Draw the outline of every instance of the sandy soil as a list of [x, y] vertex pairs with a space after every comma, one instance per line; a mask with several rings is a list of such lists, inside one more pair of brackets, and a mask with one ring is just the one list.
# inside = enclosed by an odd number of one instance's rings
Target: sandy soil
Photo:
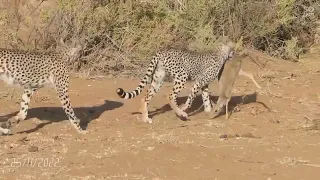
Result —
[[[135, 99], [126, 101], [117, 97], [115, 91], [118, 86], [130, 90], [136, 87], [139, 79], [91, 79], [71, 78], [70, 97], [77, 116], [85, 121], [90, 121], [88, 125], [89, 134], [83, 135], [77, 134], [70, 124], [61, 108], [60, 103], [53, 89], [45, 88], [38, 91], [34, 94], [27, 119], [12, 127], [14, 136], [0, 136], [0, 179], [8, 180], [15, 179], [27, 180], [32, 179], [72, 179], [76, 180], [119, 179], [149, 179], [156, 180], [169, 179], [236, 179], [240, 180], [257, 179], [273, 180], [318, 179], [320, 164], [320, 116], [319, 112], [320, 102], [320, 73], [319, 50], [300, 59], [298, 63], [275, 59], [271, 59], [258, 54], [256, 61], [265, 67], [260, 68], [250, 60], [244, 62], [243, 69], [254, 73], [256, 79], [263, 89], [259, 91], [247, 77], [239, 77], [236, 81], [229, 110], [235, 110], [227, 121], [223, 113], [215, 119], [209, 119], [203, 108], [196, 112], [202, 103], [201, 96], [198, 96], [190, 111], [190, 121], [181, 121], [170, 108], [165, 99], [171, 88], [171, 84], [167, 82], [149, 106], [155, 123], [149, 124], [140, 122], [139, 108], [141, 96]], [[9, 87], [2, 83], [0, 87], [1, 122], [17, 113], [22, 90]], [[179, 103], [184, 102], [191, 86], [189, 83], [187, 88], [180, 94]], [[218, 100], [215, 95], [217, 82], [213, 82], [210, 87], [213, 101]]]

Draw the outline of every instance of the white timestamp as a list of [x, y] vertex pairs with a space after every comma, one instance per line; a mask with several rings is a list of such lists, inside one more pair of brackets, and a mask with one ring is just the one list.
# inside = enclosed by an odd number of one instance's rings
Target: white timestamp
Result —
[[12, 158], [10, 162], [9, 166], [13, 168], [26, 167], [42, 167], [46, 168], [55, 167], [59, 167], [59, 165], [61, 158], [51, 157], [42, 158], [40, 157], [23, 157], [21, 158]]

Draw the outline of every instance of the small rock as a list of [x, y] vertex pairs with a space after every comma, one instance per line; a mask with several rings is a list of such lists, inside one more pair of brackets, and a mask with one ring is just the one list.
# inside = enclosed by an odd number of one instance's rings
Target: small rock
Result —
[[226, 134], [222, 134], [224, 135], [220, 135], [220, 139], [224, 139], [228, 138], [228, 135]]
[[279, 124], [281, 122], [278, 120], [270, 120], [271, 123]]
[[251, 133], [246, 133], [241, 135], [243, 136], [241, 137], [250, 138], [257, 138]]
[[258, 109], [256, 108], [252, 108], [250, 112], [250, 114], [254, 115], [255, 117], [258, 113]]
[[23, 142], [28, 141], [30, 140], [26, 137], [28, 136], [24, 136], [24, 137], [18, 139], [18, 141]]
[[54, 140], [58, 140], [59, 138], [59, 136], [54, 136], [53, 138]]
[[37, 152], [38, 151], [38, 147], [36, 146], [30, 146], [28, 149], [29, 152]]

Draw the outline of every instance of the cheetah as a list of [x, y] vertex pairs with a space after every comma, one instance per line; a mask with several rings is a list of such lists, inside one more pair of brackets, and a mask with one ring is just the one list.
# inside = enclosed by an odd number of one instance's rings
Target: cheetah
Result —
[[[118, 88], [116, 92], [121, 98], [128, 99], [134, 98], [140, 94], [145, 86], [149, 82], [149, 78], [153, 75], [152, 81], [147, 93], [144, 98], [142, 98], [141, 105], [142, 121], [152, 123], [152, 119], [148, 115], [148, 105], [152, 98], [159, 90], [163, 84], [165, 75], [168, 74], [174, 79], [174, 87], [168, 97], [169, 105], [181, 119], [187, 119], [189, 115], [184, 111], [190, 107], [197, 93], [201, 87], [202, 92], [202, 96], [207, 113], [211, 110], [211, 104], [208, 91], [208, 84], [216, 78], [220, 69], [227, 59], [233, 56], [234, 48], [234, 43], [230, 41], [226, 43], [220, 43], [216, 52], [201, 53], [171, 48], [165, 50], [161, 50], [154, 55], [148, 67], [146, 74], [136, 89], [131, 92], [125, 92], [122, 88]], [[179, 107], [176, 100], [178, 93], [184, 88], [185, 84], [189, 78], [195, 82], [185, 104]]]
[[242, 59], [243, 59], [248, 56], [247, 52], [243, 52], [239, 54], [234, 54], [234, 55], [230, 60], [226, 61], [226, 62], [220, 71], [218, 76], [219, 88], [219, 97], [216, 105], [215, 106], [211, 115], [211, 119], [217, 116], [220, 112], [222, 107], [225, 105], [226, 117], [227, 120], [229, 118], [228, 111], [228, 104], [231, 98], [231, 94], [233, 86], [238, 75], [240, 75], [245, 76], [249, 78], [253, 81], [257, 88], [261, 89], [261, 88], [257, 82], [256, 82], [251, 73], [248, 73], [242, 70], [241, 66], [242, 64]]
[[[50, 53], [8, 49], [0, 49], [0, 79], [9, 85], [21, 87], [24, 89], [21, 100], [19, 113], [15, 116], [7, 120], [7, 124], [11, 124], [12, 119], [18, 122], [25, 119], [27, 115], [31, 96], [32, 96], [35, 91], [45, 86], [54, 87], [62, 104], [62, 107], [73, 127], [80, 133], [84, 134], [88, 131], [82, 129], [80, 126], [80, 121], [76, 116], [71, 105], [68, 94], [69, 78], [67, 64], [67, 60], [73, 61], [79, 57], [83, 46], [79, 45], [75, 48], [72, 48], [61, 53]], [[10, 127], [4, 128], [0, 126], [0, 134], [11, 134]], [[66, 47], [65, 43], [60, 38], [60, 43]]]

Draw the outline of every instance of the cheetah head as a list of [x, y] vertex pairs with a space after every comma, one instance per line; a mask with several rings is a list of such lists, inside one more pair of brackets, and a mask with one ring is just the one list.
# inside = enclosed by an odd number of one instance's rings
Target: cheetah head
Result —
[[79, 57], [80, 59], [82, 49], [83, 49], [82, 45], [77, 45], [77, 47], [73, 48], [70, 49], [68, 54], [70, 61], [74, 61], [78, 59]]
[[220, 53], [226, 60], [233, 57], [235, 49], [235, 44], [231, 41], [229, 41], [225, 43], [220, 43], [220, 49], [219, 47]]
[[67, 56], [69, 60], [70, 61], [72, 62], [78, 59], [79, 57], [80, 59], [81, 53], [82, 49], [83, 51], [83, 46], [81, 45], [77, 45], [76, 47], [70, 48], [65, 44], [62, 38], [60, 40], [60, 44], [62, 45], [66, 52], [65, 53]]

